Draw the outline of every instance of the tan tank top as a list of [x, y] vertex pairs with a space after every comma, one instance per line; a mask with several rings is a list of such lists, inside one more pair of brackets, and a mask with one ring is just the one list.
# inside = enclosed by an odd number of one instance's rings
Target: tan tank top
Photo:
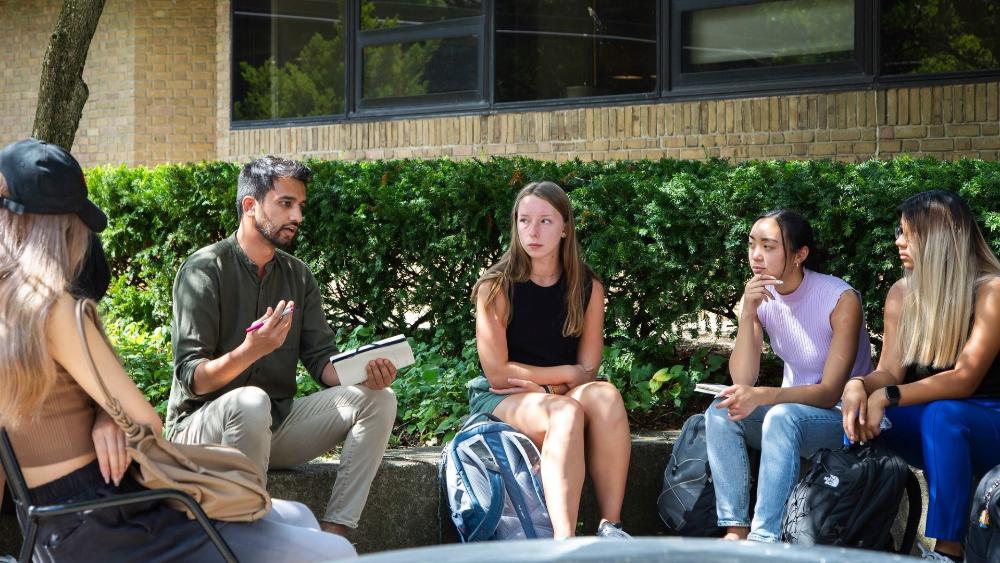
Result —
[[43, 466], [72, 459], [95, 450], [91, 434], [95, 417], [95, 403], [67, 372], [57, 364], [55, 384], [42, 403], [36, 417], [24, 421], [16, 427], [7, 429], [19, 464], [22, 468]]

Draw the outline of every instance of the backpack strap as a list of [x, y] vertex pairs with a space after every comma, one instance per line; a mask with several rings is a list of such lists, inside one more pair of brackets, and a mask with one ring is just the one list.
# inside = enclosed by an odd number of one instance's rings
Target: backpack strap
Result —
[[501, 484], [505, 489], [525, 534], [525, 539], [536, 539], [537, 537], [531, 518], [527, 511], [525, 499], [520, 489], [509, 460], [505, 455], [497, 457], [496, 452], [506, 452], [503, 444], [504, 438], [496, 435], [492, 435], [485, 438], [486, 445], [492, 450], [499, 469], [499, 475], [502, 475]]
[[[504, 490], [503, 482], [499, 473], [492, 471], [488, 471], [491, 488], [491, 499], [495, 499], [490, 505], [479, 525], [471, 532], [466, 540], [468, 542], [487, 540], [491, 539], [495, 533], [501, 517], [504, 506], [503, 498]], [[477, 499], [472, 495], [472, 501], [475, 508], [482, 508]]]
[[[484, 461], [484, 466], [490, 482], [490, 493], [489, 498], [493, 500], [485, 511], [465, 473], [465, 469], [457, 452], [458, 439], [454, 439], [451, 443], [446, 446], [443, 456], [452, 457], [455, 465], [454, 470], [465, 486], [473, 514], [482, 512], [483, 516], [474, 529], [466, 536], [460, 533], [459, 537], [464, 542], [488, 540], [493, 538], [503, 513], [504, 505], [504, 488], [499, 465], [487, 458], [494, 457], [493, 453], [485, 443], [474, 443], [469, 446], [478, 457]], [[444, 467], [448, 462], [443, 458], [439, 478], [447, 496], [447, 488], [444, 476]]]
[[908, 511], [906, 524], [898, 552], [905, 555], [909, 554], [912, 550], [915, 541], [917, 529], [923, 509], [921, 489], [917, 477], [908, 467], [907, 472], [906, 492], [908, 500]]

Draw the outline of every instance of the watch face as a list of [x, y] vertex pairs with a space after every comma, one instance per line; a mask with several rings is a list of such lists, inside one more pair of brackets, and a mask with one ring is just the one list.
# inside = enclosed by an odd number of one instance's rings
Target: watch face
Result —
[[885, 387], [886, 397], [891, 406], [896, 406], [900, 399], [900, 392], [898, 386], [893, 385]]

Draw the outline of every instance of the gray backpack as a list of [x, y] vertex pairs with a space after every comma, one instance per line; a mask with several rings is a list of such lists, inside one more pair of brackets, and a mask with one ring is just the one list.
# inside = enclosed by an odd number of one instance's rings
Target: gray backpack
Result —
[[534, 444], [511, 426], [488, 414], [476, 414], [470, 418], [443, 451], [439, 466], [439, 479], [445, 492], [451, 516], [462, 542], [493, 540], [548, 538], [553, 536], [552, 526], [545, 504], [540, 474], [540, 455]]
[[662, 491], [657, 501], [658, 513], [670, 532], [682, 536], [717, 537], [723, 536], [723, 531], [717, 524], [715, 492], [708, 461], [704, 414], [695, 414], [684, 423], [680, 434], [673, 447], [664, 473]]

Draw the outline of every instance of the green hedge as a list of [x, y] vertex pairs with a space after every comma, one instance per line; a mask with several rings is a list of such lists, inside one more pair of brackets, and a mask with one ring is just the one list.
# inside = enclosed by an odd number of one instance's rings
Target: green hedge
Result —
[[[622, 389], [633, 418], [647, 424], [683, 407], [695, 380], [723, 378], [723, 359], [701, 350], [678, 361], [679, 328], [707, 310], [729, 318], [748, 275], [745, 237], [754, 218], [769, 207], [789, 206], [811, 218], [821, 244], [831, 253], [827, 271], [844, 278], [863, 294], [868, 325], [876, 335], [882, 330], [881, 308], [886, 292], [901, 271], [893, 245], [894, 207], [908, 195], [934, 187], [959, 191], [978, 212], [994, 248], [1000, 248], [1000, 164], [966, 160], [957, 162], [900, 158], [890, 162], [872, 161], [855, 165], [828, 161], [727, 163], [667, 160], [560, 164], [522, 159], [345, 162], [316, 160], [304, 226], [294, 253], [311, 266], [323, 288], [326, 313], [344, 346], [403, 331], [413, 339], [419, 362], [397, 382], [402, 436], [431, 443], [447, 437], [466, 408], [463, 385], [477, 370], [470, 288], [484, 267], [497, 260], [508, 239], [510, 204], [527, 181], [556, 180], [571, 193], [586, 258], [606, 283], [609, 296], [604, 374]], [[104, 240], [115, 278], [105, 309], [114, 336], [146, 395], [162, 408], [169, 376], [170, 287], [176, 270], [187, 254], [235, 231], [235, 188], [238, 166], [229, 162], [140, 168], [94, 168], [87, 173], [94, 199], [111, 218]]]

